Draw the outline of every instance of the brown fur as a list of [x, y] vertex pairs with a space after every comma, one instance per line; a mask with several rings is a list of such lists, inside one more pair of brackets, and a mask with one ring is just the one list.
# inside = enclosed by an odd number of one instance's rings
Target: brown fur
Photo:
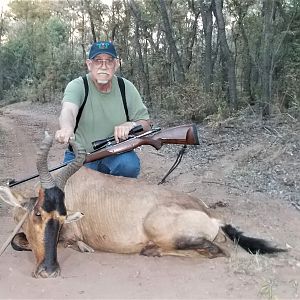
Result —
[[[109, 176], [83, 167], [70, 178], [65, 188], [66, 205], [68, 209], [75, 211], [79, 210], [86, 216], [74, 225], [81, 234], [84, 242], [96, 249], [104, 251], [110, 251], [122, 253], [139, 253], [150, 242], [166, 250], [175, 249], [176, 239], [180, 236], [201, 236], [211, 241], [217, 236], [219, 229], [219, 221], [210, 217], [205, 207], [198, 199], [183, 193], [168, 190], [161, 186], [150, 185], [141, 180]], [[68, 228], [68, 224], [63, 230], [64, 237]]]
[[[184, 193], [169, 190], [161, 186], [151, 185], [141, 180], [106, 175], [87, 168], [83, 167], [70, 178], [65, 187], [65, 204], [68, 210], [80, 212], [85, 216], [77, 222], [63, 225], [60, 235], [60, 239], [64, 244], [83, 251], [92, 251], [91, 247], [96, 250], [121, 253], [139, 253], [143, 255], [152, 256], [174, 255], [179, 256], [202, 256], [210, 258], [229, 255], [230, 250], [227, 246], [227, 240], [222, 231], [222, 222], [211, 215], [200, 200]], [[45, 232], [46, 224], [55, 220], [60, 224], [64, 223], [66, 217], [55, 210], [47, 212], [43, 209], [44, 193], [40, 192], [38, 203], [24, 224], [23, 229], [31, 246], [37, 261], [38, 266], [35, 274], [43, 277], [56, 276], [59, 272], [59, 267], [56, 261], [50, 273], [45, 271], [43, 261], [49, 254], [45, 248]], [[57, 241], [50, 241], [53, 246]], [[248, 238], [243, 236], [247, 243]], [[256, 239], [250, 239], [251, 243]]]

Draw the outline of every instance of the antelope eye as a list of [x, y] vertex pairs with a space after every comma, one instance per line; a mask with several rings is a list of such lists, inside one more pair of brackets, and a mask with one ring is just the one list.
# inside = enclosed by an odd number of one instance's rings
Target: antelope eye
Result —
[[40, 211], [35, 211], [35, 216], [36, 216], [40, 217], [41, 215]]

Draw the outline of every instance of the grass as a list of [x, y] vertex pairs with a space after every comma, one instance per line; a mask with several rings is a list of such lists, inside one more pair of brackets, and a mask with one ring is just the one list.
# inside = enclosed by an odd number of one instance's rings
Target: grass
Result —
[[277, 298], [274, 293], [274, 287], [276, 286], [276, 282], [272, 279], [270, 279], [263, 283], [263, 285], [261, 287], [259, 294], [259, 295], [265, 299], [272, 300], [277, 299]]

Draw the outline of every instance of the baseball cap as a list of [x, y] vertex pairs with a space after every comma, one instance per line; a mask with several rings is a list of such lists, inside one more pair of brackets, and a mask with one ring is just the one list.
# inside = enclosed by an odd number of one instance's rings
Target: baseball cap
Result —
[[117, 58], [117, 54], [114, 46], [111, 42], [107, 41], [98, 41], [91, 46], [89, 54], [89, 59], [92, 59], [96, 57], [97, 55], [102, 54], [106, 54], [110, 55], [115, 58]]

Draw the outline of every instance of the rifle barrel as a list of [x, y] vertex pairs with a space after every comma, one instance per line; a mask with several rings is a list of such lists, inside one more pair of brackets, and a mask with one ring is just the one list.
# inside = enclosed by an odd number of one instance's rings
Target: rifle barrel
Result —
[[[35, 174], [29, 177], [25, 178], [24, 178], [18, 181], [17, 181], [14, 179], [8, 180], [7, 185], [8, 187], [12, 187], [19, 184], [23, 183], [36, 178], [39, 177], [39, 174]], [[66, 166], [67, 164], [68, 163], [64, 163], [51, 169], [49, 169], [49, 172], [52, 172], [62, 168]]]

